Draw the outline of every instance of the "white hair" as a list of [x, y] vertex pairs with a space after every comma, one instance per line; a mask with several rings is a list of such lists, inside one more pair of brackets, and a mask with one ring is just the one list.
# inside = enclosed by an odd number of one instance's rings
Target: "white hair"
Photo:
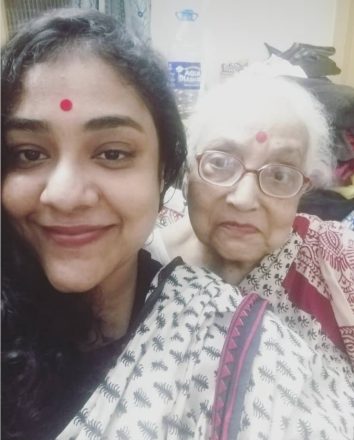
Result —
[[331, 146], [331, 133], [323, 105], [309, 92], [292, 80], [279, 77], [272, 77], [246, 73], [241, 73], [236, 76], [217, 86], [200, 98], [193, 114], [188, 122], [187, 128], [189, 152], [188, 161], [190, 167], [194, 162], [196, 153], [203, 145], [203, 133], [219, 124], [232, 126], [233, 130], [237, 129], [241, 132], [259, 120], [267, 126], [277, 123], [290, 124], [300, 124], [301, 128], [306, 130], [308, 141], [304, 171], [307, 176], [311, 178], [314, 187], [325, 187], [330, 185], [332, 181], [334, 162]]

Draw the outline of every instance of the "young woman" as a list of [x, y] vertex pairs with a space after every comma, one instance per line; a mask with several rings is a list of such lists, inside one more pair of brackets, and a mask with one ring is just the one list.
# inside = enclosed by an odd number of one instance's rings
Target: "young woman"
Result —
[[126, 29], [119, 29], [112, 18], [93, 11], [66, 10], [52, 13], [30, 23], [7, 43], [2, 53], [3, 181], [2, 188], [3, 218], [2, 421], [3, 439], [52, 439], [82, 405], [120, 353], [124, 335], [128, 335], [143, 304], [150, 283], [160, 266], [141, 250], [153, 227], [165, 191], [176, 179], [185, 157], [185, 136], [163, 62], [152, 49], [128, 36]]

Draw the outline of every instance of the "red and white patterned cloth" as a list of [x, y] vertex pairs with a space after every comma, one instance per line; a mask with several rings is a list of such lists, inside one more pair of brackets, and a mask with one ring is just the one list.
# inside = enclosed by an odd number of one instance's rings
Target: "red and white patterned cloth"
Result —
[[295, 219], [292, 232], [288, 240], [280, 249], [265, 257], [255, 269], [240, 283], [239, 287], [244, 294], [255, 291], [271, 303], [276, 314], [292, 329], [302, 336], [316, 350], [327, 352], [334, 359], [338, 358], [332, 349], [333, 345], [329, 341], [348, 354], [354, 365], [354, 232], [344, 227], [341, 223], [333, 221], [324, 221], [315, 216], [304, 214], [298, 214]]

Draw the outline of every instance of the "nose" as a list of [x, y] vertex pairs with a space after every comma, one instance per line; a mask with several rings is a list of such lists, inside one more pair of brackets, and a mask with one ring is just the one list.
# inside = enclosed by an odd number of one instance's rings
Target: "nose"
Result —
[[245, 211], [254, 210], [259, 207], [259, 197], [260, 191], [258, 187], [257, 178], [256, 176], [250, 173], [246, 173], [234, 186], [231, 187], [226, 196], [226, 202], [232, 205], [236, 208], [241, 211]]
[[94, 206], [99, 201], [99, 193], [90, 175], [79, 166], [75, 166], [64, 162], [58, 164], [50, 173], [46, 180], [45, 186], [40, 197], [40, 202], [62, 212], [69, 213], [76, 210]]

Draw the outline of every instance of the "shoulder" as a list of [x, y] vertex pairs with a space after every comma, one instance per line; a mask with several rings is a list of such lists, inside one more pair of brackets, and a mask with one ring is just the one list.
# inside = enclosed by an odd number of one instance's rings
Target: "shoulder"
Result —
[[325, 221], [315, 216], [303, 214], [297, 216], [294, 225], [294, 231], [300, 235], [303, 241], [300, 247], [300, 253], [310, 251], [314, 259], [325, 264], [327, 266], [336, 267], [336, 270], [354, 272], [354, 231], [347, 228], [341, 223], [336, 221]]
[[167, 227], [162, 230], [162, 238], [168, 250], [169, 255], [173, 258], [180, 255], [184, 258], [192, 251], [195, 244], [195, 235], [191, 225], [188, 212], [184, 217], [180, 219], [174, 224]]
[[172, 223], [164, 227], [157, 226], [154, 230], [145, 246], [146, 250], [151, 253], [152, 257], [164, 264], [166, 264], [176, 257], [181, 256], [189, 262], [198, 261], [198, 258], [193, 258], [197, 254], [198, 256], [199, 243], [193, 231], [188, 214], [178, 220], [174, 223]]
[[321, 248], [329, 250], [331, 249], [337, 252], [346, 249], [354, 251], [354, 232], [346, 227], [341, 222], [335, 221], [325, 221], [320, 219], [319, 217], [307, 214], [298, 214], [295, 219], [293, 228], [303, 239], [305, 244], [309, 242], [318, 244], [317, 245]]
[[162, 264], [167, 264], [171, 259], [168, 253], [167, 247], [162, 234], [163, 230], [159, 227], [156, 227], [145, 245], [145, 250], [151, 254], [152, 258], [158, 261]]
[[152, 283], [151, 296], [153, 296], [157, 291], [161, 301], [171, 302], [179, 298], [186, 304], [195, 301], [199, 301], [203, 297], [209, 301], [217, 304], [226, 311], [229, 306], [233, 308], [242, 301], [242, 296], [238, 288], [229, 284], [224, 282], [218, 275], [204, 268], [190, 265], [185, 263], [179, 256], [173, 260], [159, 272]]

